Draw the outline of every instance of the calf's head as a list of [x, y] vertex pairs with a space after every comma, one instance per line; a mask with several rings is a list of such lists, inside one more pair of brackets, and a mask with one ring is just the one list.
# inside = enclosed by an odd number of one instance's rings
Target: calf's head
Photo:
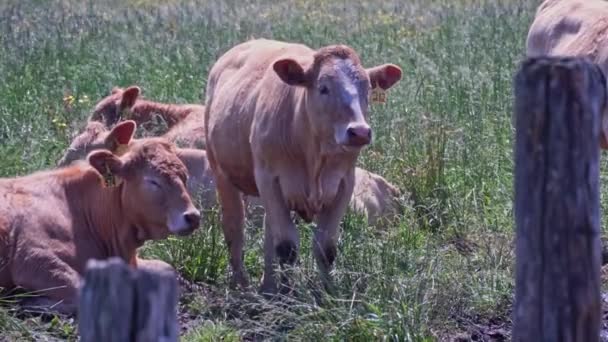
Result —
[[370, 143], [372, 138], [372, 130], [367, 121], [369, 95], [372, 87], [379, 87], [385, 90], [391, 87], [401, 79], [402, 72], [400, 68], [393, 64], [386, 64], [367, 69], [363, 67], [358, 56], [354, 50], [347, 46], [337, 45], [322, 48], [315, 53], [313, 58], [304, 58], [298, 57], [277, 59], [273, 64], [273, 69], [282, 81], [290, 85], [305, 88], [306, 95], [306, 110], [316, 138], [326, 139], [344, 149], [358, 149]]
[[123, 111], [131, 108], [140, 96], [141, 90], [138, 86], [131, 86], [126, 88], [114, 87], [109, 95], [104, 98], [97, 103], [90, 118], [93, 121], [101, 121], [108, 127], [112, 126], [120, 121], [123, 115]]
[[114, 177], [119, 180], [118, 185], [121, 198], [120, 203], [122, 215], [137, 232], [137, 238], [141, 241], [165, 238], [168, 234], [181, 235], [187, 235], [199, 227], [200, 213], [194, 206], [186, 188], [188, 173], [186, 168], [177, 156], [175, 146], [162, 138], [146, 138], [131, 143], [128, 150], [123, 156], [119, 157], [106, 150], [93, 151], [88, 157], [89, 163], [103, 175]]
[[136, 123], [131, 120], [127, 120], [118, 123], [113, 129], [108, 130], [104, 124], [94, 121], [89, 121], [83, 132], [74, 138], [64, 154], [58, 163], [58, 166], [65, 166], [77, 160], [85, 159], [90, 152], [101, 149], [109, 150], [117, 154], [121, 154], [121, 150], [131, 142], [136, 129]]

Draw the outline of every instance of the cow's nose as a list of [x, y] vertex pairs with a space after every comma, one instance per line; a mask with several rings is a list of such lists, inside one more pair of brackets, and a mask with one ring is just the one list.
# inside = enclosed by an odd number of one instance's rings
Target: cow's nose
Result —
[[370, 143], [372, 135], [372, 131], [370, 127], [366, 124], [362, 124], [358, 125], [354, 125], [348, 128], [347, 131], [349, 143], [352, 145], [362, 146]]
[[184, 218], [185, 222], [189, 225], [191, 229], [195, 229], [199, 227], [200, 221], [200, 214], [198, 210], [193, 210], [195, 211], [189, 211], [184, 214]]

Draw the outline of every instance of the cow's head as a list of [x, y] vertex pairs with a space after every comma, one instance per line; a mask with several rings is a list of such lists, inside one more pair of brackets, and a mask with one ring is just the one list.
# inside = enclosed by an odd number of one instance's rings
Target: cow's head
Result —
[[94, 121], [89, 121], [83, 132], [75, 137], [58, 163], [59, 166], [65, 166], [75, 161], [84, 159], [90, 152], [101, 149], [107, 149], [119, 155], [122, 147], [128, 145], [132, 139], [137, 126], [133, 120], [126, 120], [119, 123], [108, 131], [104, 124]]
[[149, 138], [132, 141], [127, 152], [122, 156], [118, 156], [107, 150], [93, 151], [87, 158], [89, 162], [100, 174], [105, 176], [109, 174], [117, 179], [116, 186], [120, 189], [121, 199], [120, 203], [122, 214], [129, 224], [136, 230], [138, 241], [161, 239], [170, 234], [181, 235], [188, 235], [199, 226], [200, 214], [193, 204], [186, 188], [188, 172], [185, 166], [177, 156], [175, 145], [162, 138]]
[[362, 66], [360, 60], [355, 51], [345, 45], [325, 47], [317, 51], [312, 59], [306, 59], [298, 57], [277, 59], [273, 64], [273, 69], [282, 81], [290, 85], [306, 88], [306, 110], [310, 116], [311, 125], [317, 138], [328, 140], [344, 149], [353, 149], [357, 150], [371, 142], [372, 136], [372, 130], [367, 121], [369, 96], [373, 87], [379, 87], [385, 90], [391, 87], [401, 79], [402, 72], [400, 68], [393, 64], [386, 64], [367, 69]]
[[109, 95], [104, 98], [97, 103], [90, 118], [93, 121], [100, 121], [104, 123], [106, 127], [110, 127], [119, 122], [123, 117], [123, 111], [128, 110], [132, 107], [140, 96], [141, 90], [138, 86], [131, 86], [124, 89], [119, 87], [114, 87]]

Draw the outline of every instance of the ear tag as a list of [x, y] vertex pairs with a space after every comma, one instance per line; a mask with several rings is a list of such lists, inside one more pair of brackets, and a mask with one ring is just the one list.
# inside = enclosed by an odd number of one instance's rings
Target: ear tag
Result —
[[128, 144], [122, 144], [117, 141], [116, 142], [116, 147], [114, 153], [116, 155], [121, 156], [125, 154], [127, 152], [128, 148]]
[[374, 103], [385, 103], [387, 98], [386, 91], [379, 87], [377, 86], [372, 89], [371, 94], [371, 102]]
[[105, 164], [105, 169], [106, 169], [103, 175], [105, 187], [115, 187], [119, 186], [121, 182], [119, 177], [116, 176], [112, 173], [107, 164]]
[[123, 110], [122, 108], [121, 114], [120, 116], [122, 120], [127, 120], [131, 119], [133, 113], [132, 112], [129, 108], [124, 108]]

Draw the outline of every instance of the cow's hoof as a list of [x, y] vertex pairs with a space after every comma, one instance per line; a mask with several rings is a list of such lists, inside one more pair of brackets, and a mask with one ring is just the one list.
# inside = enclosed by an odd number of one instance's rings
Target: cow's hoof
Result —
[[277, 287], [275, 282], [267, 279], [265, 276], [262, 282], [262, 285], [260, 286], [259, 293], [268, 299], [274, 297], [277, 293]]
[[321, 276], [321, 280], [323, 287], [323, 288], [327, 294], [331, 295], [335, 295], [337, 290], [334, 282], [332, 277], [328, 274], [323, 275], [322, 273]]
[[248, 276], [243, 272], [235, 272], [232, 276], [229, 285], [231, 289], [236, 289], [237, 287], [241, 289], [245, 289], [249, 288], [249, 283]]

